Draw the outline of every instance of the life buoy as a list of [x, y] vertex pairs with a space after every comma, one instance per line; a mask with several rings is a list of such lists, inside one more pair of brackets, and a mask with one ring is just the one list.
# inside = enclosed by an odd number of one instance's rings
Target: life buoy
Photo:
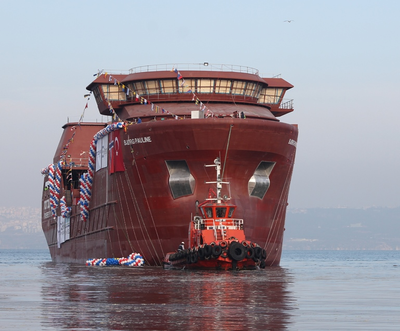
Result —
[[252, 259], [253, 258], [255, 253], [253, 248], [250, 246], [248, 246], [247, 249], [247, 253], [246, 257], [249, 259]]
[[221, 255], [222, 251], [222, 249], [220, 245], [214, 245], [212, 248], [212, 255], [216, 257], [219, 257]]
[[230, 244], [228, 251], [228, 253], [232, 260], [239, 261], [243, 260], [245, 257], [247, 253], [247, 251], [245, 247], [241, 244], [236, 242], [234, 242]]

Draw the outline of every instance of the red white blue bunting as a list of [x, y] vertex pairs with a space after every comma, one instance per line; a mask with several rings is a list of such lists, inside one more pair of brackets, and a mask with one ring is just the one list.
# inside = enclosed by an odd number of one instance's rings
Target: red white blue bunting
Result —
[[128, 256], [128, 258], [104, 258], [90, 259], [86, 261], [86, 265], [89, 266], [123, 266], [136, 267], [140, 267], [144, 265], [144, 260], [142, 256], [138, 253], [133, 253]]

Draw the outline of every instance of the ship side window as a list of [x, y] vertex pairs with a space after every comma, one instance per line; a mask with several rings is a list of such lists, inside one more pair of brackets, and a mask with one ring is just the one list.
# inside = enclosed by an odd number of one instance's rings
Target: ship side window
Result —
[[197, 92], [200, 93], [213, 93], [214, 89], [214, 79], [198, 79], [197, 82]]
[[249, 195], [263, 199], [270, 185], [270, 180], [269, 176], [275, 165], [275, 162], [262, 161], [255, 170], [253, 175], [250, 179], [248, 183], [248, 187]]
[[93, 90], [94, 95], [97, 103], [98, 104], [102, 103], [102, 99], [100, 91], [98, 86], [96, 86]]
[[144, 82], [146, 89], [148, 95], [155, 94], [159, 94], [160, 92], [160, 85], [158, 80], [153, 80], [149, 81], [146, 81]]
[[106, 84], [108, 85], [102, 85], [104, 96], [105, 94], [106, 99], [111, 100], [126, 100], [126, 95], [122, 88], [117, 85], [110, 85]]
[[167, 94], [172, 93], [176, 93], [177, 91], [177, 89], [176, 80], [160, 80], [162, 94], [163, 93]]
[[260, 93], [262, 89], [262, 87], [259, 83], [258, 85], [257, 83], [254, 95], [255, 98], [259, 98]]
[[234, 207], [230, 207], [229, 209], [228, 218], [231, 218], [234, 212], [235, 208]]
[[133, 89], [136, 93], [140, 95], [144, 95], [147, 94], [146, 88], [145, 87], [144, 82], [140, 81], [136, 82], [133, 83], [134, 88]]
[[244, 92], [245, 96], [248, 96], [253, 97], [254, 95], [256, 84], [257, 83], [247, 82], [246, 85]]
[[231, 90], [232, 81], [230, 80], [226, 80], [220, 79], [222, 80], [216, 80], [215, 85], [215, 93], [222, 94], [230, 94]]
[[165, 161], [169, 172], [169, 184], [172, 195], [174, 199], [193, 194], [195, 182], [195, 180], [190, 171], [187, 164], [185, 160], [174, 160], [170, 161]]
[[238, 95], [242, 95], [244, 94], [244, 90], [246, 83], [245, 81], [233, 81], [232, 86], [232, 94]]
[[181, 82], [179, 84], [179, 93], [186, 93], [190, 90], [189, 89], [193, 92], [197, 91], [196, 90], [196, 79], [185, 79], [183, 86]]
[[282, 94], [283, 90], [282, 88], [271, 88], [267, 87], [269, 88], [263, 88], [259, 96], [258, 103], [269, 104], [278, 104]]
[[212, 218], [213, 217], [213, 213], [212, 208], [208, 207], [206, 209], [205, 207], [206, 213], [208, 218]]

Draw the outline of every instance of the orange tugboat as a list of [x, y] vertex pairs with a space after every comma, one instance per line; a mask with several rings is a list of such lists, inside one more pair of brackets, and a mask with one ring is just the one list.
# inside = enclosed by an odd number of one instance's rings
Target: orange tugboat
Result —
[[265, 268], [266, 251], [260, 247], [257, 243], [246, 240], [244, 230], [244, 220], [235, 218], [234, 217], [237, 206], [229, 202], [231, 200], [225, 195], [221, 197], [222, 184], [230, 184], [227, 182], [223, 182], [221, 176], [221, 163], [219, 158], [214, 160], [214, 165], [204, 165], [207, 167], [215, 167], [217, 174], [217, 182], [206, 182], [206, 184], [217, 184], [217, 193], [210, 187], [208, 198], [203, 202], [197, 206], [201, 215], [196, 215], [190, 223], [189, 228], [188, 249], [183, 249], [183, 245], [175, 252], [167, 254], [164, 261], [164, 268], [216, 269], [230, 270]]

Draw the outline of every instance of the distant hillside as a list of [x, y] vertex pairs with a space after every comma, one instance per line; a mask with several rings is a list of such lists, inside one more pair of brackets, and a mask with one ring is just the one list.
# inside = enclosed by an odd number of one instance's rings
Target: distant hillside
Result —
[[347, 250], [400, 250], [400, 207], [394, 208], [370, 208], [363, 209], [335, 208], [295, 209], [288, 209], [287, 213], [284, 240], [284, 249], [334, 250], [338, 249]]
[[[376, 208], [358, 209], [338, 208], [288, 209], [287, 214], [284, 239], [284, 250], [391, 250], [400, 249], [400, 207], [395, 208]], [[40, 209], [36, 208], [22, 208], [0, 207], [0, 249], [46, 249], [47, 245], [41, 228]]]
[[47, 245], [45, 239], [41, 226], [41, 213], [39, 208], [21, 207], [18, 208], [14, 207], [0, 207], [0, 249], [46, 249]]

